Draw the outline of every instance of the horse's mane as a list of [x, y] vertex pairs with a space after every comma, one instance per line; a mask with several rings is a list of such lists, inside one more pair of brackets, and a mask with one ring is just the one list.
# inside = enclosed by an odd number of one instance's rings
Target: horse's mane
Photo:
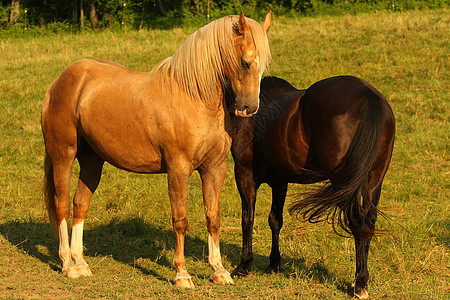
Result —
[[[226, 79], [223, 70], [224, 66], [232, 72], [238, 68], [239, 64], [235, 54], [233, 30], [238, 28], [239, 16], [227, 16], [212, 22], [201, 28], [191, 35], [173, 55], [159, 63], [150, 73], [155, 75], [159, 70], [164, 81], [169, 78], [171, 84], [176, 81], [181, 90], [193, 98], [205, 101], [211, 100], [215, 92], [225, 83]], [[270, 63], [271, 57], [267, 36], [262, 26], [252, 19], [246, 17], [246, 21], [250, 28], [259, 58], [260, 75]]]

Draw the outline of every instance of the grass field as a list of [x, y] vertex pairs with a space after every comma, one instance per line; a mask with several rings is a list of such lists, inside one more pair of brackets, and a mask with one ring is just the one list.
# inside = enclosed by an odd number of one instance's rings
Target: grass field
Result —
[[[85, 254], [95, 276], [73, 280], [60, 275], [56, 240], [47, 221], [41, 194], [44, 148], [40, 125], [40, 108], [46, 88], [71, 62], [81, 58], [109, 59], [142, 71], [150, 70], [158, 61], [172, 54], [196, 28], [118, 33], [109, 32], [8, 38], [0, 39], [0, 298], [203, 298], [346, 299], [354, 274], [354, 240], [336, 236], [328, 224], [304, 224], [285, 213], [285, 225], [281, 233], [282, 274], [264, 275], [270, 249], [270, 231], [267, 221], [270, 204], [270, 192], [266, 186], [260, 189], [257, 205], [254, 238], [255, 259], [252, 276], [236, 280], [233, 286], [216, 286], [210, 282], [211, 271], [207, 262], [207, 236], [199, 175], [193, 174], [188, 196], [189, 228], [186, 239], [186, 257], [189, 271], [194, 278], [196, 290], [178, 290], [172, 283], [175, 273], [172, 263], [175, 242], [171, 227], [170, 209], [165, 175], [136, 175], [105, 166], [101, 184], [93, 198], [85, 226]], [[305, 18], [294, 21], [275, 16], [269, 36], [273, 58], [268, 74], [284, 78], [299, 88], [305, 88], [319, 79], [341, 74], [350, 74], [364, 78], [380, 90], [390, 102], [397, 120], [397, 133], [393, 159], [384, 183], [380, 207], [392, 220], [379, 219], [380, 227], [390, 230], [373, 241], [369, 257], [369, 294], [372, 299], [450, 299], [450, 293], [450, 178], [449, 74], [450, 54], [450, 10], [397, 13], [374, 13], [356, 16]], [[231, 157], [221, 200], [221, 248], [225, 266], [231, 271], [239, 262], [241, 241], [240, 220], [240, 201], [234, 181]], [[291, 185], [289, 194], [293, 195], [304, 187]], [[73, 192], [77, 176], [74, 171]]]

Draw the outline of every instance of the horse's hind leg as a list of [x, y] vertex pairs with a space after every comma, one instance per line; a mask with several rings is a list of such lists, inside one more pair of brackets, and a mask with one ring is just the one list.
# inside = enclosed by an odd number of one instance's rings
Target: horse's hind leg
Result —
[[219, 202], [220, 194], [226, 175], [226, 162], [224, 159], [223, 162], [216, 166], [200, 170], [200, 174], [202, 182], [203, 198], [205, 208], [208, 233], [209, 262], [214, 271], [213, 277], [213, 281], [217, 283], [224, 284], [233, 283], [233, 280], [227, 270], [223, 266], [220, 252], [219, 239], [219, 229], [220, 225], [219, 212]]
[[277, 185], [272, 185], [272, 204], [271, 209], [268, 220], [272, 233], [272, 245], [270, 257], [270, 265], [266, 269], [266, 273], [279, 272], [280, 270], [280, 264], [281, 258], [279, 248], [279, 234], [283, 224], [283, 211], [287, 190], [287, 184], [281, 184]]
[[66, 276], [72, 278], [78, 277], [78, 274], [75, 269], [70, 250], [69, 243], [68, 226], [67, 222], [70, 216], [70, 180], [72, 167], [76, 152], [76, 147], [63, 147], [61, 144], [53, 143], [50, 145], [46, 145], [46, 150], [52, 161], [53, 169], [53, 174], [55, 189], [55, 195], [54, 200], [58, 239], [59, 241], [59, 249], [58, 253], [62, 263], [62, 273]]
[[[366, 233], [361, 236], [356, 233], [355, 228], [350, 228], [354, 233], [356, 256], [356, 268], [354, 286], [354, 295], [360, 299], [364, 299], [368, 297], [368, 291], [367, 291], [369, 276], [368, 267], [367, 263], [370, 243], [374, 233]], [[368, 212], [368, 223], [364, 229], [368, 230], [372, 232], [375, 230], [375, 225], [377, 217], [377, 211], [371, 208]], [[376, 207], [378, 203], [380, 197], [381, 189], [381, 184], [371, 192], [369, 192], [369, 197], [368, 201], [371, 203], [372, 207]]]
[[83, 226], [93, 192], [96, 190], [100, 180], [104, 160], [100, 158], [83, 139], [78, 150], [77, 157], [80, 167], [80, 172], [77, 190], [74, 197], [73, 223], [71, 245], [71, 254], [74, 261], [76, 270], [79, 276], [88, 276], [92, 275], [88, 265], [83, 257]]

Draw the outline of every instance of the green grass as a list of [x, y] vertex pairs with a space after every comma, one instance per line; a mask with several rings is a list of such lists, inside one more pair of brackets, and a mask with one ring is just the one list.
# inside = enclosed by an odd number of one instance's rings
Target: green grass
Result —
[[[142, 71], [149, 70], [160, 60], [172, 54], [195, 28], [117, 33], [109, 32], [53, 35], [40, 37], [3, 38], [0, 44], [0, 298], [266, 298], [345, 299], [354, 274], [354, 249], [353, 240], [337, 237], [328, 224], [302, 224], [285, 213], [285, 225], [281, 235], [283, 273], [276, 275], [264, 275], [270, 249], [270, 230], [266, 221], [270, 205], [270, 190], [264, 186], [259, 190], [254, 235], [255, 258], [252, 277], [236, 280], [235, 286], [214, 286], [209, 279], [212, 272], [207, 263], [207, 237], [199, 176], [192, 176], [188, 197], [189, 228], [186, 240], [186, 256], [189, 270], [197, 287], [191, 291], [178, 290], [170, 283], [176, 274], [172, 265], [174, 242], [165, 175], [136, 175], [105, 166], [100, 186], [93, 198], [85, 225], [85, 254], [95, 276], [71, 281], [60, 274], [56, 239], [50, 229], [42, 204], [41, 187], [44, 150], [40, 124], [40, 108], [46, 88], [71, 62], [81, 58], [109, 59]], [[373, 299], [449, 299], [450, 198], [449, 53], [449, 9], [399, 13], [374, 13], [356, 16], [305, 18], [293, 20], [275, 16], [270, 38], [273, 61], [268, 74], [284, 78], [299, 88], [305, 88], [319, 79], [341, 74], [351, 74], [367, 79], [386, 96], [396, 115], [397, 133], [393, 159], [385, 180], [380, 206], [393, 220], [379, 220], [379, 224], [390, 231], [372, 241], [369, 259], [370, 280], [369, 293]], [[221, 200], [221, 248], [225, 266], [231, 271], [239, 262], [241, 241], [240, 220], [240, 201], [234, 182], [231, 157]], [[287, 203], [302, 187], [291, 185]], [[74, 171], [72, 192], [78, 175]]]

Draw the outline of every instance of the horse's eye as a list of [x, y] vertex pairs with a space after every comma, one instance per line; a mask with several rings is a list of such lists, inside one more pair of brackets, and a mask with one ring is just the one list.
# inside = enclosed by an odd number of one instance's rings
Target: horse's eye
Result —
[[241, 64], [244, 69], [248, 70], [250, 68], [250, 64], [246, 61], [242, 59], [241, 60]]

